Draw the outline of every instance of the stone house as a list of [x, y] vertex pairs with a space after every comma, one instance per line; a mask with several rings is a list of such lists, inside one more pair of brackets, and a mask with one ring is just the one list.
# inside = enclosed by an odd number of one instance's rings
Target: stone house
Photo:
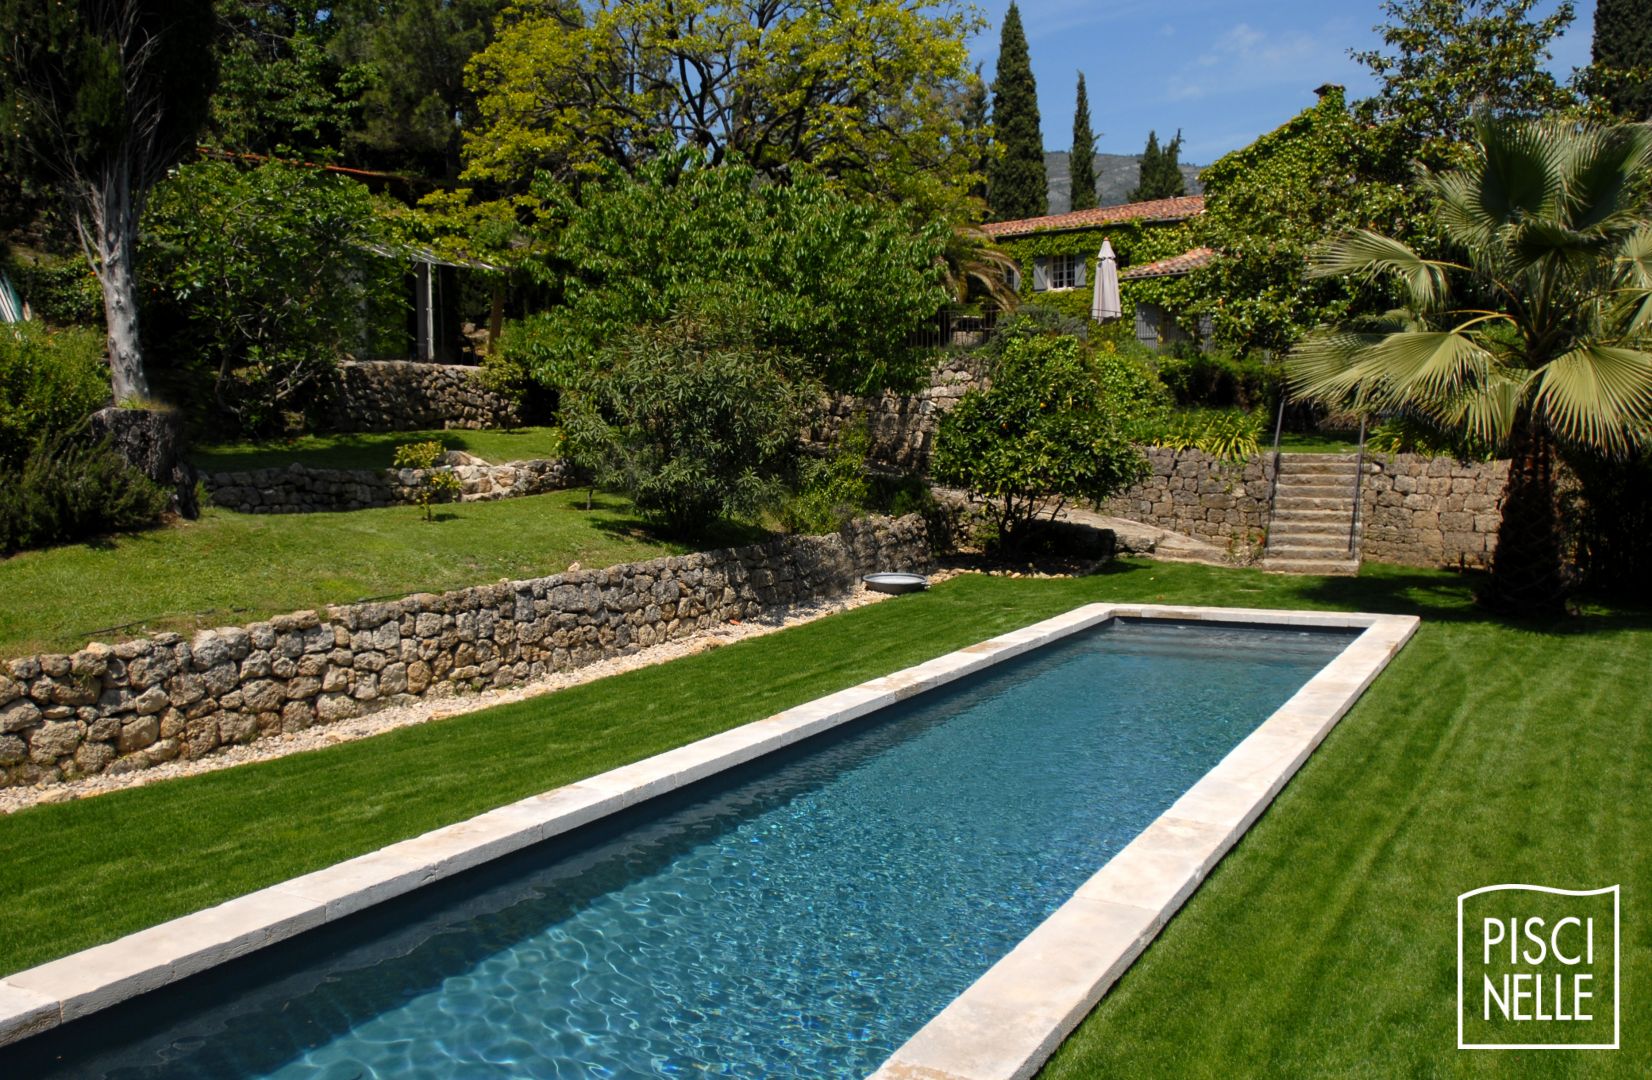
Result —
[[1118, 260], [1125, 317], [1135, 328], [1136, 337], [1153, 348], [1201, 335], [1209, 328], [1178, 326], [1162, 304], [1152, 302], [1152, 290], [1132, 291], [1129, 281], [1157, 281], [1186, 274], [1210, 261], [1211, 251], [1194, 247], [1193, 222], [1204, 211], [1205, 199], [1201, 194], [1097, 208], [1049, 216], [985, 224], [981, 229], [1016, 261], [1019, 271], [1014, 283], [1022, 299], [1084, 318], [1089, 313], [1095, 261], [1103, 240], [1110, 241]]

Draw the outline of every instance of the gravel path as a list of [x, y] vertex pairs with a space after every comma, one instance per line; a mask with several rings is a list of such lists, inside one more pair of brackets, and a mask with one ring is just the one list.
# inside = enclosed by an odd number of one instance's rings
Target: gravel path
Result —
[[[41, 787], [0, 789], [0, 814], [9, 814], [33, 805], [66, 801], [185, 776], [195, 775], [370, 737], [390, 730], [531, 698], [759, 636], [890, 598], [859, 586], [846, 597], [791, 606], [751, 620], [721, 625], [686, 637], [512, 687], [460, 694], [432, 695], [422, 700], [381, 710], [367, 716], [228, 748], [201, 759], [173, 761], [138, 772], [112, 776], [102, 774]], [[943, 572], [931, 580], [953, 576]]]

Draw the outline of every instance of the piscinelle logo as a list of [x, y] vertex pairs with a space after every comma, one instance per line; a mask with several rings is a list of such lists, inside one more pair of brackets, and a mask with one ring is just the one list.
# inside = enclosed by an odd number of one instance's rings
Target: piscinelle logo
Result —
[[1544, 1049], [1615, 1050], [1619, 1047], [1620, 891], [1617, 885], [1591, 890], [1570, 890], [1523, 884], [1499, 884], [1471, 890], [1458, 896], [1458, 1048], [1468, 1050]]

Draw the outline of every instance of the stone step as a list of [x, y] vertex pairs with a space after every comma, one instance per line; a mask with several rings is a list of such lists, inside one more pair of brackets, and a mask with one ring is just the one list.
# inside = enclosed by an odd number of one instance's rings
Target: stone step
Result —
[[1281, 454], [1281, 461], [1289, 463], [1314, 464], [1357, 464], [1360, 455], [1353, 453], [1329, 454], [1303, 453], [1286, 452]]
[[1301, 559], [1346, 559], [1351, 557], [1345, 537], [1339, 538], [1325, 537], [1323, 543], [1295, 540], [1284, 540], [1276, 541], [1271, 536], [1265, 554], [1268, 558]]
[[1349, 530], [1349, 523], [1345, 520], [1331, 519], [1303, 522], [1276, 519], [1268, 531], [1270, 543], [1278, 539], [1281, 543], [1287, 538], [1332, 537], [1346, 538]]
[[1282, 479], [1275, 492], [1276, 498], [1291, 496], [1330, 497], [1344, 497], [1352, 501], [1352, 484], [1332, 484], [1298, 480], [1291, 482]]
[[1351, 501], [1342, 508], [1328, 509], [1296, 508], [1292, 509], [1281, 508], [1276, 505], [1273, 520], [1275, 524], [1283, 522], [1302, 523], [1339, 522], [1346, 526], [1352, 512]]
[[1275, 511], [1282, 513], [1300, 510], [1329, 510], [1338, 511], [1346, 515], [1352, 515], [1353, 501], [1351, 492], [1339, 497], [1286, 495], [1282, 492], [1275, 500]]
[[1288, 559], [1269, 556], [1263, 559], [1262, 567], [1265, 571], [1278, 573], [1328, 575], [1352, 575], [1357, 574], [1360, 562], [1356, 559]]
[[1331, 475], [1353, 477], [1359, 469], [1356, 462], [1304, 462], [1296, 461], [1286, 458], [1280, 462], [1280, 477], [1291, 475]]

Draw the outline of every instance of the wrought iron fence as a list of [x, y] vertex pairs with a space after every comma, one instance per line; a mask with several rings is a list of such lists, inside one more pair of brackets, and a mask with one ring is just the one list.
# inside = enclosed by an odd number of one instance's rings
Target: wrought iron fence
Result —
[[922, 327], [909, 337], [908, 344], [915, 348], [930, 348], [937, 349], [974, 347], [984, 343], [996, 333], [1000, 313], [995, 310], [987, 311], [949, 307], [942, 309]]

